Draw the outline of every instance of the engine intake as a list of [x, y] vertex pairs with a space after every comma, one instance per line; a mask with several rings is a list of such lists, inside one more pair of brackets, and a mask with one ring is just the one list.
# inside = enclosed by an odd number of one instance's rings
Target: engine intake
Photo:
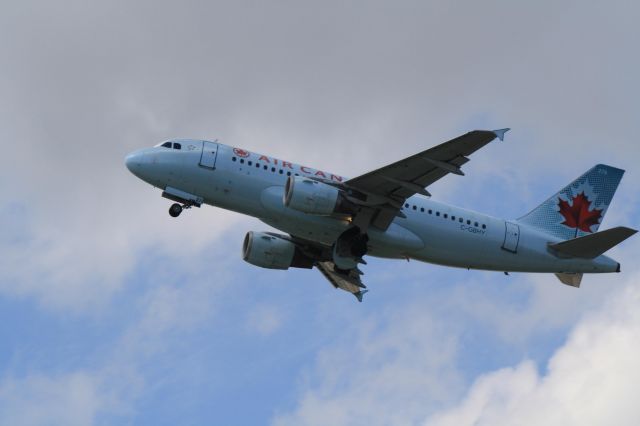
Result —
[[349, 203], [343, 195], [341, 190], [330, 185], [301, 176], [290, 176], [286, 182], [283, 200], [284, 206], [295, 210], [310, 214], [327, 216], [336, 213], [350, 213]]
[[291, 267], [298, 268], [305, 268], [309, 269], [313, 267], [313, 260], [307, 256], [292, 242], [278, 236], [262, 232], [257, 232], [251, 231], [246, 234], [243, 244], [243, 260], [256, 266], [271, 269], [278, 269], [285, 270]]

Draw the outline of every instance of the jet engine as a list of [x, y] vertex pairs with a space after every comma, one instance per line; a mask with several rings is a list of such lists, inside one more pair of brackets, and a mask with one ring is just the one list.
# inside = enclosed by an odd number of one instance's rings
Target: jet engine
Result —
[[343, 195], [341, 190], [330, 185], [301, 176], [290, 176], [286, 182], [283, 200], [285, 206], [295, 210], [310, 214], [327, 216], [336, 213], [350, 213], [349, 203]]
[[291, 267], [309, 269], [313, 267], [313, 260], [307, 256], [292, 242], [276, 235], [262, 232], [255, 232], [251, 231], [246, 234], [243, 245], [243, 260], [256, 266], [271, 269], [280, 269], [285, 270]]

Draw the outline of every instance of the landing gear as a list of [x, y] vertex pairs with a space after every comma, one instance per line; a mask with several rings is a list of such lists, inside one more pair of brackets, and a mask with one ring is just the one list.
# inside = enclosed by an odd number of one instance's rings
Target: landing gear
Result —
[[169, 209], [169, 213], [171, 217], [177, 217], [181, 214], [183, 210], [188, 209], [189, 209], [194, 205], [188, 202], [183, 204], [177, 203], [172, 204], [170, 208]]
[[333, 247], [333, 259], [334, 263], [339, 269], [350, 270], [357, 268], [358, 263], [367, 264], [362, 258], [368, 251], [368, 242], [369, 238], [366, 233], [361, 233], [359, 227], [355, 226], [343, 232], [336, 241]]
[[181, 213], [183, 209], [183, 208], [180, 204], [176, 203], [173, 203], [169, 209], [169, 213], [171, 217], [178, 217]]
[[367, 253], [368, 247], [367, 245], [369, 238], [366, 233], [362, 233], [358, 227], [352, 227], [341, 234], [336, 243], [336, 253], [341, 256], [357, 258], [361, 258]]

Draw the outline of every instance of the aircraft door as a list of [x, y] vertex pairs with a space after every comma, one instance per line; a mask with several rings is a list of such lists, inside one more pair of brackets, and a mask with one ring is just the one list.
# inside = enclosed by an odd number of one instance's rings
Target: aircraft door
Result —
[[517, 252], [518, 243], [520, 234], [518, 225], [514, 223], [509, 222], [505, 222], [505, 238], [502, 247], [505, 250], [515, 253]]
[[203, 141], [202, 148], [201, 158], [199, 162], [200, 166], [212, 169], [215, 169], [215, 164], [217, 156], [218, 148], [218, 144], [213, 142]]

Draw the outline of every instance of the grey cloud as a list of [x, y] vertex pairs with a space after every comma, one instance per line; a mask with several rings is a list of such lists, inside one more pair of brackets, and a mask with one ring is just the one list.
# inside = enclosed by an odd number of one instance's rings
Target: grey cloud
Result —
[[[512, 142], [479, 154], [470, 166], [478, 192], [490, 174], [525, 183], [538, 173], [575, 175], [596, 158], [632, 169], [631, 153], [637, 153], [635, 129], [638, 59], [629, 53], [637, 36], [631, 5], [533, 4], [422, 2], [326, 2], [320, 3], [194, 2], [154, 2], [63, 3], [29, 2], [8, 4], [0, 17], [1, 59], [0, 137], [11, 154], [1, 156], [4, 197], [28, 206], [34, 243], [20, 258], [49, 258], [61, 268], [71, 268], [72, 258], [88, 266], [77, 273], [67, 271], [59, 283], [83, 283], [99, 257], [113, 275], [101, 270], [105, 283], [103, 297], [118, 288], [118, 278], [130, 265], [129, 259], [146, 243], [168, 247], [178, 231], [189, 239], [203, 240], [202, 229], [212, 236], [236, 219], [231, 214], [210, 213], [198, 223], [167, 226], [164, 201], [125, 171], [121, 160], [128, 151], [172, 136], [218, 137], [223, 141], [352, 176], [476, 127], [513, 126]], [[436, 194], [446, 199], [471, 183], [469, 179], [438, 183]], [[94, 241], [102, 248], [89, 257]]]

